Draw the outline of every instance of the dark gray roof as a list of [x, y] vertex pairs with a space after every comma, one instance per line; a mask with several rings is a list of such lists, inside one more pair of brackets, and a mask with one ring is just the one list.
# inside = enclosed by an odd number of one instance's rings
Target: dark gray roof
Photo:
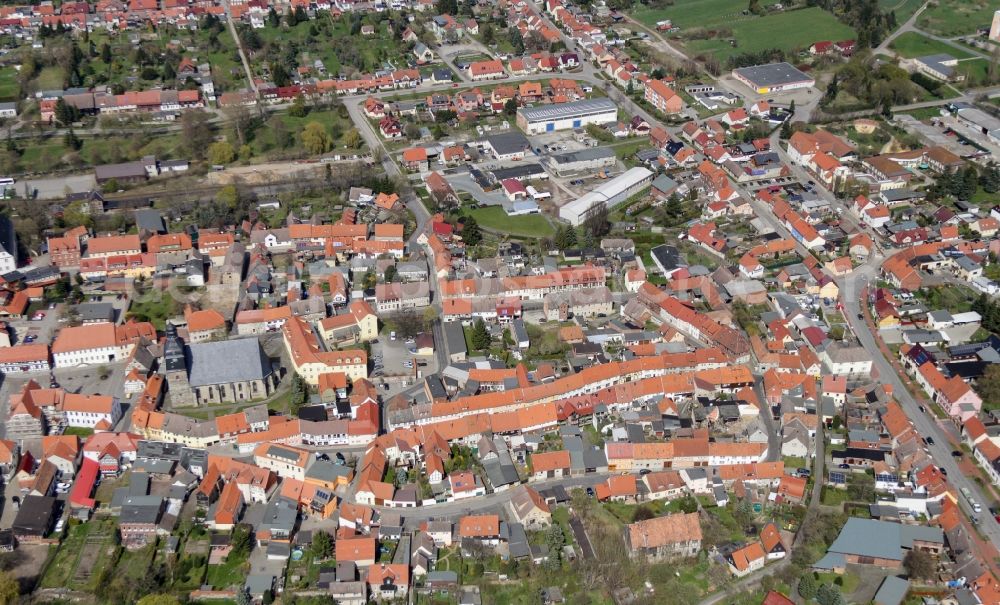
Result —
[[902, 549], [911, 547], [914, 540], [919, 540], [943, 543], [943, 531], [939, 528], [909, 525], [853, 517], [848, 519], [840, 534], [830, 547], [828, 552], [849, 555], [855, 555], [894, 560], [902, 560], [903, 555]]
[[875, 595], [873, 601], [878, 605], [900, 605], [905, 598], [909, 588], [909, 581], [895, 576], [890, 576], [885, 578]]
[[530, 143], [524, 135], [517, 131], [508, 132], [487, 136], [485, 139], [497, 154], [502, 155], [512, 154], [523, 151], [530, 148]]
[[190, 364], [189, 382], [192, 387], [264, 379], [272, 374], [272, 364], [256, 339], [237, 339], [223, 341], [196, 343], [189, 346]]
[[759, 87], [765, 87], [811, 81], [810, 77], [787, 62], [776, 63], [740, 68], [733, 71]]

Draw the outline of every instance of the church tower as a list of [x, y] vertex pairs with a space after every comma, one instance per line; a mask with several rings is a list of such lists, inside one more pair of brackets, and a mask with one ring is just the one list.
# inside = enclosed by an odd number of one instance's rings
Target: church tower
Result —
[[186, 351], [183, 341], [178, 337], [175, 326], [168, 322], [166, 326], [166, 340], [164, 348], [164, 367], [170, 402], [174, 407], [195, 405], [196, 401], [188, 380]]

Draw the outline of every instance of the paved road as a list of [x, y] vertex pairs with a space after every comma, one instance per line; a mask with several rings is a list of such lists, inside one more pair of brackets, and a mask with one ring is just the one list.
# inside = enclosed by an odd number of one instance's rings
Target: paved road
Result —
[[[372, 508], [382, 513], [388, 512], [398, 514], [405, 519], [412, 520], [453, 519], [458, 516], [488, 511], [500, 511], [509, 500], [510, 490], [469, 499], [415, 508], [393, 508], [376, 506]], [[619, 474], [610, 472], [602, 474], [590, 474], [578, 477], [562, 478], [530, 483], [528, 485], [534, 489], [541, 490], [557, 486], [563, 486], [568, 492], [574, 488], [592, 486], [602, 482], [609, 476]], [[348, 501], [353, 501], [353, 492], [350, 498], [344, 498]]]
[[915, 26], [916, 21], [925, 9], [929, 6], [930, 2], [925, 2], [917, 11], [891, 34], [885, 38], [879, 46], [873, 50], [873, 54], [883, 53], [886, 54], [894, 54], [889, 48], [890, 45], [900, 34], [911, 31], [919, 31]]
[[226, 14], [227, 26], [237, 48], [247, 80], [248, 86], [253, 92], [256, 97], [258, 95], [258, 91], [249, 62], [247, 58], [240, 38], [236, 29], [234, 20], [231, 11], [230, 0], [223, 0], [223, 6]]
[[[862, 311], [861, 297], [875, 277], [874, 267], [868, 266], [869, 271], [862, 271], [836, 280], [840, 288], [845, 311], [845, 317], [862, 346], [872, 355], [879, 382], [892, 386], [894, 396], [921, 436], [934, 438], [935, 444], [926, 446], [935, 462], [947, 471], [949, 481], [957, 490], [968, 489], [980, 504], [989, 502], [973, 478], [964, 474], [955, 460], [950, 454], [951, 449], [947, 436], [933, 416], [920, 411], [919, 406], [891, 364], [886, 360], [871, 331], [871, 324], [856, 318]], [[994, 546], [1000, 547], [1000, 524], [987, 522], [978, 527]], [[976, 515], [964, 498], [959, 498], [960, 507], [971, 517]]]

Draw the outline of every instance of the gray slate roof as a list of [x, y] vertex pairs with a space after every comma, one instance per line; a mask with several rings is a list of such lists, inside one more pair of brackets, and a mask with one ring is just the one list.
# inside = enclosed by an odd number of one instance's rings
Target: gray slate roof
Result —
[[256, 339], [238, 339], [233, 340], [199, 343], [189, 345], [190, 366], [189, 382], [192, 387], [263, 379], [271, 375], [273, 370], [271, 362]]

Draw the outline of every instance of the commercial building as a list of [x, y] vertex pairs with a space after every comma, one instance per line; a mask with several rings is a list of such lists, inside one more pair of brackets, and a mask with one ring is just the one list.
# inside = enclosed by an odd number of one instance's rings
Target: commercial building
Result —
[[519, 132], [513, 131], [486, 136], [483, 145], [490, 153], [494, 157], [499, 160], [523, 160], [527, 151], [530, 150], [530, 143], [524, 135]]
[[649, 187], [655, 174], [646, 168], [637, 167], [629, 170], [623, 174], [603, 184], [591, 192], [560, 208], [560, 217], [575, 226], [583, 223], [591, 209], [601, 204], [605, 205], [609, 210]]
[[553, 155], [549, 159], [549, 165], [555, 173], [561, 176], [571, 174], [597, 170], [614, 166], [617, 161], [617, 156], [611, 148], [603, 147], [597, 147]]
[[572, 102], [520, 108], [517, 113], [517, 125], [529, 135], [583, 127], [590, 124], [602, 124], [613, 123], [618, 120], [618, 109], [614, 102], [607, 98], [596, 98]]
[[752, 89], [759, 94], [765, 94], [811, 87], [815, 85], [815, 80], [793, 66], [785, 62], [734, 69], [732, 73], [733, 77]]

